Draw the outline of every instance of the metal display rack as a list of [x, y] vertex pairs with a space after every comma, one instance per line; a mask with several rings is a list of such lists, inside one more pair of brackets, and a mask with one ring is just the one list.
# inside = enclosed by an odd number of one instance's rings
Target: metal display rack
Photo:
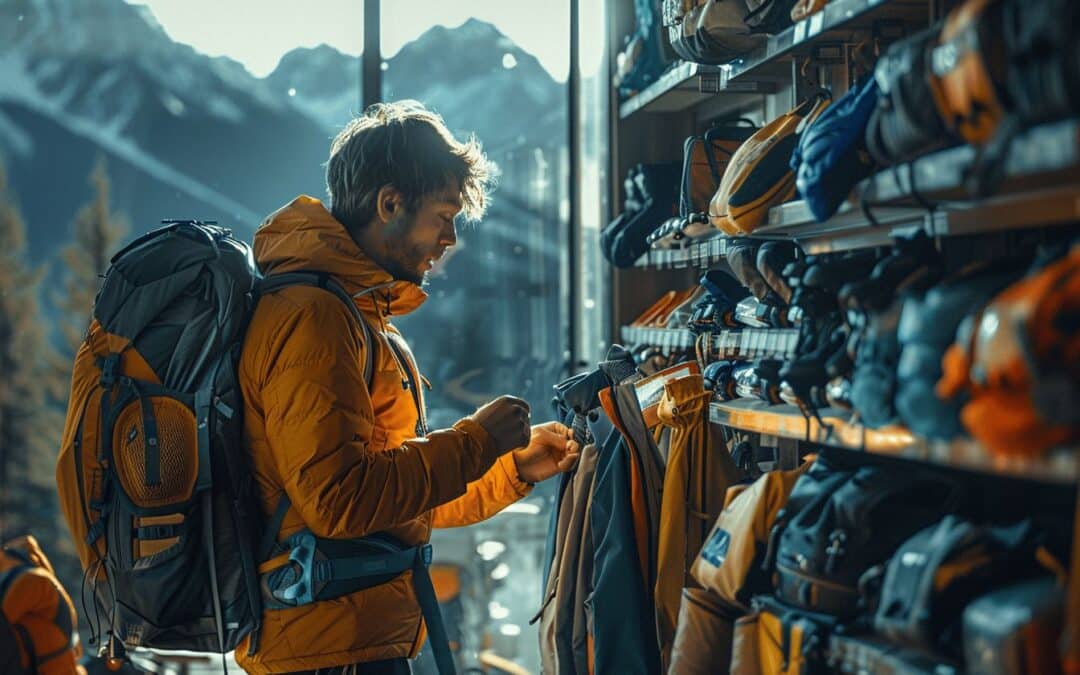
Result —
[[[711, 351], [724, 359], [746, 359], [764, 358], [787, 359], [795, 356], [800, 331], [790, 328], [738, 328], [707, 334], [711, 344]], [[660, 348], [666, 355], [676, 350], [693, 348], [699, 338], [687, 329], [678, 329], [626, 326], [621, 328], [621, 337], [625, 342], [635, 345], [648, 345]]]
[[761, 400], [740, 399], [731, 401], [711, 403], [710, 420], [714, 423], [761, 434], [883, 455], [952, 466], [983, 472], [1058, 483], [1074, 483], [1080, 475], [1077, 458], [1080, 448], [1063, 448], [1036, 459], [994, 457], [975, 441], [966, 439], [949, 442], [928, 441], [899, 426], [871, 429], [858, 423], [849, 411], [830, 408], [819, 411], [824, 426], [815, 419], [807, 417], [794, 405], [773, 405]]
[[[970, 179], [982, 160], [979, 149], [966, 145], [943, 149], [900, 165], [883, 169], [861, 182], [833, 217], [818, 223], [805, 202], [793, 201], [770, 209], [767, 222], [753, 233], [753, 239], [795, 241], [810, 255], [892, 244], [896, 239], [922, 232], [936, 239], [1061, 226], [1080, 221], [1080, 119], [1048, 123], [1020, 133], [1012, 140], [1001, 169], [1001, 180], [987, 197], [972, 195]], [[686, 117], [668, 116], [660, 127], [676, 129], [676, 120], [698, 125], [756, 105], [767, 118], [789, 108], [800, 86], [810, 83], [799, 66], [847, 64], [854, 44], [874, 36], [897, 37], [897, 30], [912, 32], [940, 15], [937, 4], [923, 0], [830, 0], [823, 10], [766, 39], [750, 53], [721, 66], [678, 63], [645, 90], [619, 105], [617, 122], [644, 113], [687, 113]], [[868, 429], [847, 410], [831, 409], [820, 412], [824, 424], [804, 416], [795, 406], [772, 406], [756, 399], [712, 403], [711, 422], [765, 435], [1008, 476], [1058, 483], [1074, 483], [1080, 476], [1076, 448], [1061, 449], [1036, 459], [998, 458], [970, 439], [943, 443], [924, 439], [904, 428]], [[634, 265], [639, 270], [690, 270], [722, 264], [734, 239], [717, 232], [705, 238], [684, 241], [671, 248], [648, 250]], [[696, 337], [687, 330], [622, 326], [621, 337], [626, 343], [657, 346], [666, 353], [694, 347]], [[635, 119], [634, 134], [625, 139], [628, 157], [668, 160], [654, 145], [642, 144]], [[676, 277], [661, 275], [641, 284], [651, 290]], [[637, 303], [627, 302], [626, 314], [632, 316]]]
[[625, 119], [639, 112], [675, 112], [685, 110], [721, 96], [748, 98], [778, 91], [776, 78], [779, 71], [774, 66], [784, 59], [806, 55], [826, 44], [848, 39], [850, 31], [868, 28], [882, 16], [882, 8], [887, 6], [891, 16], [902, 15], [913, 17], [925, 12], [925, 3], [912, 0], [832, 0], [823, 10], [764, 40], [762, 45], [744, 56], [722, 65], [708, 65], [682, 61], [673, 65], [651, 85], [619, 105], [619, 118]]
[[[1032, 128], [1014, 139], [1004, 167], [1005, 180], [993, 198], [971, 200], [966, 191], [966, 181], [978, 153], [970, 146], [953, 147], [877, 173], [860, 184], [853, 192], [855, 199], [845, 203], [836, 215], [824, 222], [817, 222], [804, 201], [792, 201], [770, 209], [768, 223], [754, 232], [754, 238], [795, 240], [810, 254], [889, 244], [894, 238], [922, 231], [931, 236], [955, 236], [1067, 223], [1080, 219], [1080, 201], [1076, 196], [1080, 186], [1080, 120], [1072, 119]], [[680, 248], [648, 251], [636, 265], [657, 269], [709, 266], [721, 261], [726, 254], [729, 238], [719, 235], [705, 240], [690, 240]], [[915, 196], [927, 201], [932, 208], [911, 203]]]

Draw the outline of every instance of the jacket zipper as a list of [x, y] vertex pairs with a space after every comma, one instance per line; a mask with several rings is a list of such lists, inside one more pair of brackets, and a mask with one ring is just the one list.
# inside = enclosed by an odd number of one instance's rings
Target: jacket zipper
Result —
[[395, 336], [386, 333], [387, 341], [405, 378], [402, 383], [404, 389], [410, 390], [418, 416], [418, 436], [426, 435], [428, 430], [426, 421], [426, 417], [416, 374], [414, 370], [415, 364], [396, 342]]

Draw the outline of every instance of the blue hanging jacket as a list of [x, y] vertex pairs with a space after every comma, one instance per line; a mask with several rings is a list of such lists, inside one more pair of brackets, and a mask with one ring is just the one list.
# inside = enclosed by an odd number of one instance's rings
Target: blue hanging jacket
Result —
[[873, 161], [865, 149], [865, 130], [878, 99], [878, 86], [874, 77], [869, 77], [857, 84], [818, 117], [800, 136], [800, 141], [791, 158], [791, 166], [796, 172], [796, 185], [799, 193], [807, 203], [815, 218], [820, 222], [828, 220], [857, 183], [871, 173], [874, 167]]
[[596, 471], [590, 516], [594, 561], [591, 603], [594, 651], [594, 672], [649, 675], [660, 671], [660, 664], [656, 636], [654, 607], [641, 570], [638, 556], [631, 499], [630, 470], [631, 452], [619, 433], [612, 433], [600, 451]]

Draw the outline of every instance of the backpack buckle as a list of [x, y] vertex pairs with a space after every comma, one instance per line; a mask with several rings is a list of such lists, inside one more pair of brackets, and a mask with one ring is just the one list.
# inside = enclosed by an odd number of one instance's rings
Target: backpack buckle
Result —
[[289, 565], [293, 570], [293, 582], [281, 588], [271, 590], [272, 596], [278, 601], [290, 606], [300, 606], [314, 602], [314, 576], [316, 545], [316, 539], [313, 534], [305, 533], [296, 538], [289, 556]]
[[121, 362], [121, 353], [110, 352], [105, 358], [100, 361], [101, 373], [99, 381], [100, 386], [105, 389], [111, 389], [119, 378]]
[[842, 530], [837, 530], [830, 534], [828, 547], [826, 549], [827, 559], [825, 568], [827, 573], [833, 574], [839, 561], [846, 553], [847, 534]]

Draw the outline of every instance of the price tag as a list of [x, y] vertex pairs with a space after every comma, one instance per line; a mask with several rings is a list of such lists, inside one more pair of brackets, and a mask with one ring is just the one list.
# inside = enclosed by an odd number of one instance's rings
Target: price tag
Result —
[[801, 42], [806, 39], [807, 34], [808, 20], [803, 20], [796, 23], [794, 30], [794, 42], [797, 43]]
[[696, 374], [700, 374], [700, 369], [694, 360], [683, 364], [679, 364], [636, 382], [634, 386], [638, 401], [643, 411], [647, 408], [658, 403], [663, 394], [665, 384], [670, 381]]
[[820, 11], [810, 17], [809, 22], [808, 37], [812, 37], [821, 32], [824, 22], [824, 11]]

